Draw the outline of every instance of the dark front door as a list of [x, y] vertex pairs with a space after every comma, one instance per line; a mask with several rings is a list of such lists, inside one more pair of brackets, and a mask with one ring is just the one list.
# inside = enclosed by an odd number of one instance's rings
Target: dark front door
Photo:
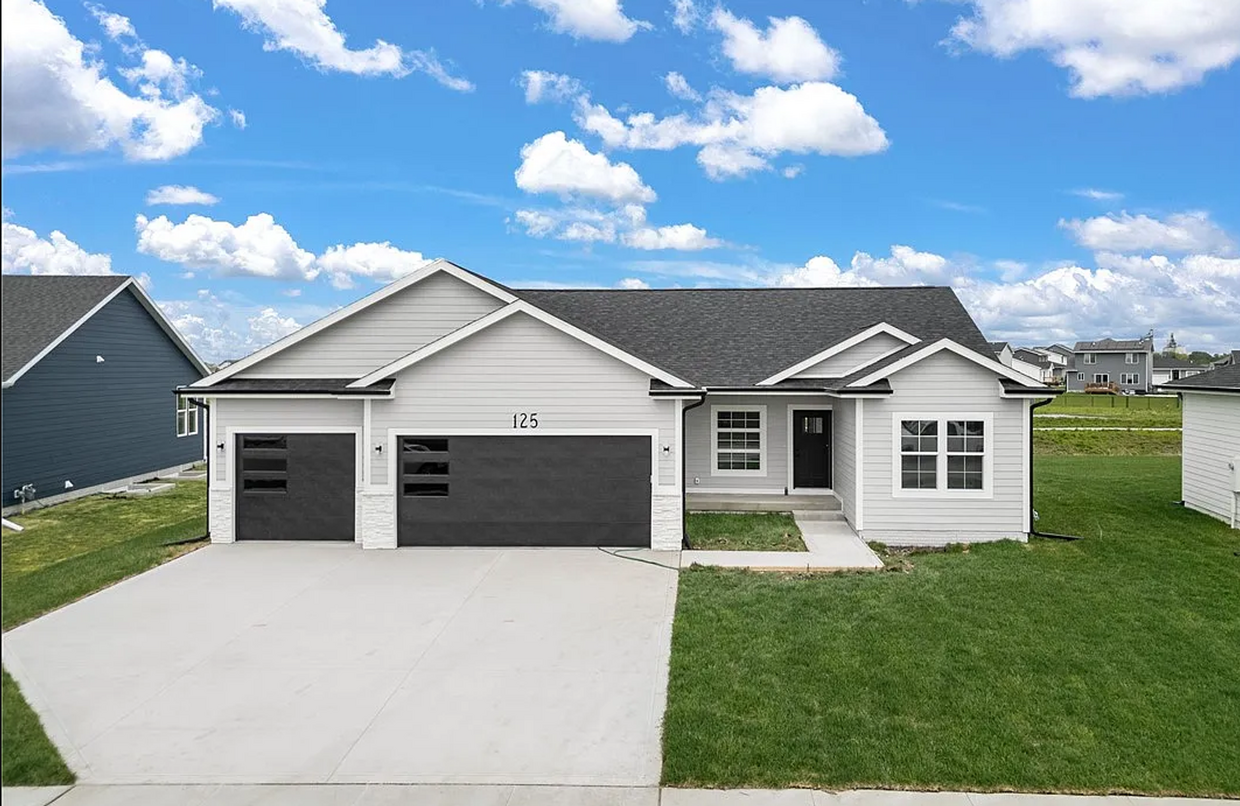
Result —
[[649, 546], [651, 538], [651, 442], [649, 437], [618, 436], [432, 436], [400, 438], [398, 445], [398, 544], [403, 545], [460, 546]]
[[793, 487], [797, 489], [826, 488], [831, 487], [831, 410], [793, 410]]
[[356, 456], [355, 436], [351, 434], [268, 434], [237, 434], [235, 443], [236, 515], [236, 536], [238, 540], [354, 540]]

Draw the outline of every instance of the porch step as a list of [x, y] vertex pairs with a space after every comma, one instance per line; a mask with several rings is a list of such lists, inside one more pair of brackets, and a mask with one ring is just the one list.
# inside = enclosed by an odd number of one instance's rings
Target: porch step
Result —
[[795, 520], [800, 521], [844, 521], [845, 517], [840, 509], [828, 510], [802, 510], [798, 509], [792, 511]]
[[689, 491], [686, 495], [686, 506], [689, 511], [748, 512], [811, 512], [836, 511], [840, 510], [840, 501], [831, 495], [810, 495], [699, 493]]

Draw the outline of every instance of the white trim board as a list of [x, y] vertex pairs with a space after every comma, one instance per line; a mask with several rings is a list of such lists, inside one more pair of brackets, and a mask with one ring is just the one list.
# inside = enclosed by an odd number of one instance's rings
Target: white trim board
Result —
[[80, 328], [104, 307], [126, 290], [131, 290], [137, 300], [165, 333], [204, 376], [210, 373], [206, 365], [166, 317], [162, 311], [133, 277], [127, 277], [120, 285], [97, 303], [75, 322], [61, 333], [23, 366], [1, 384], [3, 388], [9, 388], [56, 348]]
[[262, 361], [320, 332], [328, 327], [376, 304], [435, 274], [444, 273], [487, 293], [506, 304], [517, 300], [513, 294], [439, 257], [408, 275], [385, 286], [372, 293], [237, 361], [194, 384], [203, 387], [210, 386]]
[[862, 377], [849, 384], [846, 388], [857, 388], [869, 386], [944, 350], [973, 362], [1002, 376], [1018, 382], [1033, 390], [1040, 390], [1046, 387], [1030, 385], [1032, 379], [1002, 364], [996, 359], [986, 357], [947, 338], [943, 338], [926, 346], [903, 358]]
[[770, 386], [787, 379], [802, 371], [868, 340], [881, 333], [889, 335], [905, 342], [905, 346], [920, 343], [919, 338], [885, 322], [880, 322], [797, 363], [758, 383], [757, 386]]
[[349, 384], [349, 388], [363, 388], [391, 376], [464, 340], [518, 313], [525, 314], [652, 377], [678, 388], [693, 388], [693, 385], [562, 320], [523, 300], [518, 300], [448, 334], [368, 374]]

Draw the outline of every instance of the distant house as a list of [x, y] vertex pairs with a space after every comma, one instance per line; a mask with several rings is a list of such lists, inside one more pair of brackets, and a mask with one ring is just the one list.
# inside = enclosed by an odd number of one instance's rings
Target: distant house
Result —
[[1233, 350], [1228, 354], [1211, 362], [1213, 367], [1219, 367], [1240, 364], [1240, 350]]
[[1185, 378], [1167, 383], [1164, 388], [1179, 393], [1183, 401], [1182, 496], [1185, 505], [1225, 521], [1234, 528], [1240, 528], [1240, 514], [1237, 510], [1240, 494], [1240, 360], [1234, 363]]
[[135, 280], [125, 276], [4, 276], [2, 282], [3, 419], [0, 440], [3, 512], [8, 513], [25, 501], [51, 503], [188, 466], [203, 459], [204, 447], [197, 409], [174, 396], [174, 388], [204, 378], [207, 369]]
[[1050, 383], [1053, 379], [1053, 373], [1047, 357], [1030, 348], [1017, 348], [1013, 352], [1012, 368], [1034, 380], [1045, 383]]
[[1208, 371], [1211, 367], [1207, 365], [1195, 364], [1183, 358], [1173, 355], [1157, 354], [1153, 356], [1152, 386], [1159, 387], [1169, 382], [1193, 376]]
[[990, 346], [996, 357], [1003, 365], [1011, 367], [1013, 358], [1013, 351], [1011, 345], [1004, 340], [999, 342], [989, 342]]
[[1114, 384], [1118, 390], [1145, 393], [1150, 391], [1152, 384], [1152, 360], [1154, 353], [1153, 338], [1148, 337], [1128, 340], [1107, 338], [1093, 341], [1077, 341], [1073, 349], [1074, 357], [1074, 370], [1067, 373], [1067, 391], [1084, 391], [1088, 384]]

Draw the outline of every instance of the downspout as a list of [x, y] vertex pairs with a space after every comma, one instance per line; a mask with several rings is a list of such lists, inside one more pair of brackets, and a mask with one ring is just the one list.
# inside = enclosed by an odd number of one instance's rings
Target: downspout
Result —
[[[210, 405], [201, 399], [190, 398], [189, 401], [200, 409], [199, 426], [204, 446], [204, 460], [206, 468], [206, 482], [207, 510], [209, 515], [210, 503], [210, 491], [213, 479], [212, 475], [211, 456], [213, 452], [214, 446], [210, 444]], [[208, 516], [206, 533], [203, 537], [210, 538], [210, 517]], [[204, 420], [202, 414], [206, 415]]]
[[686, 451], [687, 439], [687, 413], [692, 409], [702, 406], [705, 402], [707, 394], [703, 392], [700, 398], [691, 405], [682, 407], [681, 416], [681, 443], [679, 447], [681, 454], [681, 472], [679, 481], [682, 491], [682, 548], [691, 549], [687, 539], [687, 491], [685, 485], [685, 480], [687, 464], [687, 455]]
[[1075, 536], [1043, 532], [1036, 529], [1037, 512], [1034, 506], [1034, 466], [1035, 462], [1034, 445], [1034, 410], [1053, 402], [1054, 397], [1030, 404], [1029, 435], [1029, 461], [1028, 476], [1030, 511], [1030, 535], [1034, 536], [1066, 540], [1076, 540], [1081, 538]]

